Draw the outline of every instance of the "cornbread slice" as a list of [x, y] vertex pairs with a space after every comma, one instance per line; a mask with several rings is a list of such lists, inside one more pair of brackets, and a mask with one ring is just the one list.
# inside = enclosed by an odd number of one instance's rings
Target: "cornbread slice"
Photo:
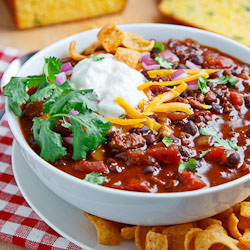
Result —
[[162, 0], [159, 6], [161, 13], [176, 20], [184, 23], [190, 25], [198, 27], [215, 32], [216, 32], [243, 43], [250, 46], [250, 0], [181, 0]]
[[20, 29], [24, 29], [39, 26], [41, 26], [58, 23], [93, 17], [117, 12], [121, 11], [125, 6], [127, 0], [4, 0], [10, 6], [14, 13], [17, 26]]

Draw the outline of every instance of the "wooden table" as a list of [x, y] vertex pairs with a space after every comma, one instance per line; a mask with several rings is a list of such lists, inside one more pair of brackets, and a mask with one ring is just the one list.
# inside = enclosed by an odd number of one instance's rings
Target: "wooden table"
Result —
[[[101, 27], [107, 23], [114, 22], [118, 24], [125, 23], [137, 23], [154, 22], [161, 23], [165, 22], [170, 23], [171, 21], [162, 16], [157, 9], [158, 0], [129, 0], [125, 10], [121, 13], [85, 20], [39, 28], [20, 31], [16, 29], [13, 19], [3, 2], [0, 0], [0, 15], [1, 19], [0, 24], [0, 45], [15, 47], [22, 51], [26, 52], [38, 50], [66, 36], [89, 29], [94, 28]], [[0, 242], [0, 250], [20, 250], [25, 248], [23, 248], [3, 242]]]

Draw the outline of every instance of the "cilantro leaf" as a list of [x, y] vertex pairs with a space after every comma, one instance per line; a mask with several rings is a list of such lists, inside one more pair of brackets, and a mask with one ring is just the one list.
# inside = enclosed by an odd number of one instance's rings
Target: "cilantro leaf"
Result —
[[98, 184], [100, 185], [104, 183], [105, 181], [106, 183], [107, 177], [105, 176], [101, 176], [101, 174], [100, 173], [92, 172], [88, 174], [87, 174], [84, 179], [84, 180], [94, 184]]
[[224, 75], [217, 78], [208, 80], [214, 82], [218, 84], [225, 84], [230, 83], [231, 86], [235, 86], [235, 85], [238, 81], [237, 77], [226, 75], [226, 76]]
[[209, 126], [202, 128], [201, 127], [199, 131], [201, 135], [206, 135], [215, 136], [219, 133], [212, 127], [207, 127]]
[[178, 172], [182, 172], [186, 170], [193, 171], [197, 171], [197, 163], [195, 159], [192, 159], [187, 162], [181, 162], [179, 163]]
[[164, 51], [165, 49], [162, 43], [157, 41], [155, 41], [154, 46], [152, 50], [152, 52], [156, 53], [160, 53]]
[[53, 114], [64, 113], [69, 113], [73, 108], [76, 110], [84, 112], [87, 108], [88, 109], [95, 111], [97, 107], [97, 103], [93, 101], [97, 100], [97, 95], [93, 94], [93, 90], [89, 89], [85, 90], [79, 90], [71, 91], [57, 98], [57, 100], [51, 105], [49, 113], [50, 113], [50, 116], [53, 116]]
[[126, 114], [122, 114], [118, 117], [121, 118], [126, 118], [128, 116]]
[[171, 146], [173, 142], [173, 139], [169, 137], [164, 137], [162, 140], [162, 141], [166, 146], [167, 147]]
[[163, 57], [161, 56], [157, 56], [156, 58], [155, 56], [155, 61], [162, 67], [168, 69], [170, 69], [173, 65], [173, 63], [167, 60]]
[[209, 149], [204, 151], [200, 154], [200, 158], [203, 158], [207, 153], [211, 151], [211, 149]]
[[57, 75], [60, 71], [62, 66], [62, 63], [60, 63], [60, 59], [59, 59], [55, 57], [48, 57], [50, 58], [45, 58], [45, 63], [43, 68], [43, 72], [47, 80], [49, 80], [53, 84], [56, 79], [56, 73]]
[[229, 80], [229, 82], [231, 86], [235, 86], [237, 84], [238, 80], [238, 78], [233, 76], [231, 76]]
[[228, 139], [224, 140], [225, 139], [216, 139], [216, 141], [214, 145], [216, 147], [222, 146], [223, 147], [227, 150], [232, 150], [230, 149], [238, 150], [238, 147], [236, 143]]
[[30, 76], [26, 77], [26, 83], [28, 88], [32, 88], [37, 87], [45, 82], [46, 80], [44, 76], [45, 75], [37, 75], [39, 76], [33, 75], [35, 76]]
[[43, 110], [46, 114], [47, 113], [49, 112], [51, 107], [58, 97], [65, 91], [70, 91], [73, 89], [72, 88], [69, 81], [67, 81], [61, 85], [55, 83], [51, 83], [47, 81], [40, 85], [40, 86], [38, 90], [31, 96], [31, 100], [34, 101], [43, 101], [45, 98], [46, 100], [43, 105]]
[[9, 83], [3, 87], [3, 94], [8, 97], [10, 108], [17, 116], [21, 116], [22, 112], [19, 106], [29, 101], [30, 97], [26, 91], [26, 80], [28, 79], [21, 77], [12, 77]]
[[97, 114], [89, 110], [86, 110], [85, 113], [80, 113], [77, 115], [67, 115], [70, 119], [72, 125], [71, 127], [73, 135], [73, 160], [85, 159], [88, 151], [92, 151], [105, 141], [105, 136], [111, 127], [112, 123], [107, 121]]
[[100, 61], [104, 59], [104, 57], [100, 57], [96, 56], [93, 54], [91, 54], [91, 58], [95, 61]]
[[198, 85], [202, 93], [205, 94], [210, 91], [210, 88], [206, 85], [207, 81], [207, 79], [203, 77], [199, 77], [198, 80]]
[[32, 128], [35, 140], [36, 140], [39, 145], [41, 149], [41, 151], [40, 156], [47, 161], [54, 162], [55, 160], [60, 158], [64, 156], [67, 152], [66, 153], [66, 148], [62, 146], [62, 139], [61, 135], [53, 131], [52, 130], [56, 124], [56, 121], [52, 120], [44, 120], [37, 117], [33, 119], [33, 124]]

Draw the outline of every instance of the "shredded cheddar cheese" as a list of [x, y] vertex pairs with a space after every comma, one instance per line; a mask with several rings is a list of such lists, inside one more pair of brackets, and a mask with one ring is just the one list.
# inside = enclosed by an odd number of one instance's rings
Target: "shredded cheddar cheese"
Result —
[[160, 95], [156, 96], [153, 100], [144, 111], [143, 114], [148, 115], [152, 114], [152, 109], [153, 111], [155, 107], [163, 103], [164, 102], [171, 100], [177, 97], [183, 92], [187, 89], [187, 84], [185, 83], [181, 83], [181, 84], [175, 87], [171, 90], [167, 92]]
[[147, 125], [149, 128], [157, 131], [158, 130], [161, 128], [161, 125], [148, 117], [144, 114], [141, 113], [132, 107], [121, 97], [117, 97], [115, 100], [119, 106], [120, 106], [124, 109], [126, 114], [128, 117], [136, 119], [141, 118], [146, 118], [146, 121], [144, 121], [145, 125]]
[[154, 82], [150, 81], [143, 84], [137, 87], [138, 90], [142, 90], [149, 87], [153, 85], [170, 86], [176, 85], [180, 84], [184, 82], [187, 82], [195, 80], [200, 77], [204, 77], [206, 78], [210, 75], [207, 72], [203, 71], [202, 71], [199, 73], [194, 75], [179, 79], [179, 80], [174, 81], [170, 81]]
[[105, 117], [103, 118], [115, 124], [121, 125], [124, 126], [134, 125], [145, 122], [146, 121], [148, 120], [146, 118], [138, 119], [125, 119], [113, 118], [109, 118]]
[[213, 107], [211, 105], [201, 104], [201, 107], [204, 109], [211, 109]]
[[[178, 70], [169, 69], [171, 70], [167, 70], [161, 69], [163, 70], [152, 70], [147, 72], [150, 78], [155, 78], [157, 76], [168, 76], [172, 74]], [[218, 71], [218, 69], [184, 69], [184, 70], [187, 74], [192, 75], [200, 73], [201, 71], [205, 71], [207, 74], [211, 74]]]
[[155, 112], [160, 112], [175, 111], [179, 111], [187, 113], [188, 115], [192, 115], [193, 114], [193, 110], [190, 104], [183, 103], [179, 102], [169, 102], [171, 103], [167, 103], [156, 106], [152, 108], [152, 111]]

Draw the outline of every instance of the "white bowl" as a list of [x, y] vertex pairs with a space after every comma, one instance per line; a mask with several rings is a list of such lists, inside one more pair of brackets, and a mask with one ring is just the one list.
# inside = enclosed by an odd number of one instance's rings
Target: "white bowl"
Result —
[[[66, 201], [85, 211], [101, 217], [115, 221], [131, 224], [150, 225], [157, 225], [182, 223], [191, 221], [214, 215], [245, 199], [250, 193], [250, 174], [225, 184], [210, 188], [193, 191], [174, 193], [144, 193], [118, 190], [88, 183], [64, 173], [51, 165], [37, 155], [29, 146], [25, 140], [20, 129], [17, 118], [8, 108], [8, 103], [6, 103], [6, 111], [9, 124], [14, 136], [21, 148], [22, 152], [30, 167], [45, 185], [52, 191]], [[130, 25], [120, 25], [121, 29], [135, 33], [149, 39], [153, 38], [161, 41], [165, 41], [171, 38], [181, 39], [192, 38], [205, 45], [217, 48], [222, 51], [250, 64], [250, 49], [242, 44], [216, 34], [202, 30], [177, 25], [159, 24], [132, 24]], [[77, 50], [82, 50], [95, 40], [98, 29], [84, 32], [68, 37], [49, 46], [39, 52], [26, 62], [19, 73], [20, 76], [41, 74], [44, 58], [49, 56], [64, 57], [68, 55], [68, 49], [70, 41], [77, 40]]]

